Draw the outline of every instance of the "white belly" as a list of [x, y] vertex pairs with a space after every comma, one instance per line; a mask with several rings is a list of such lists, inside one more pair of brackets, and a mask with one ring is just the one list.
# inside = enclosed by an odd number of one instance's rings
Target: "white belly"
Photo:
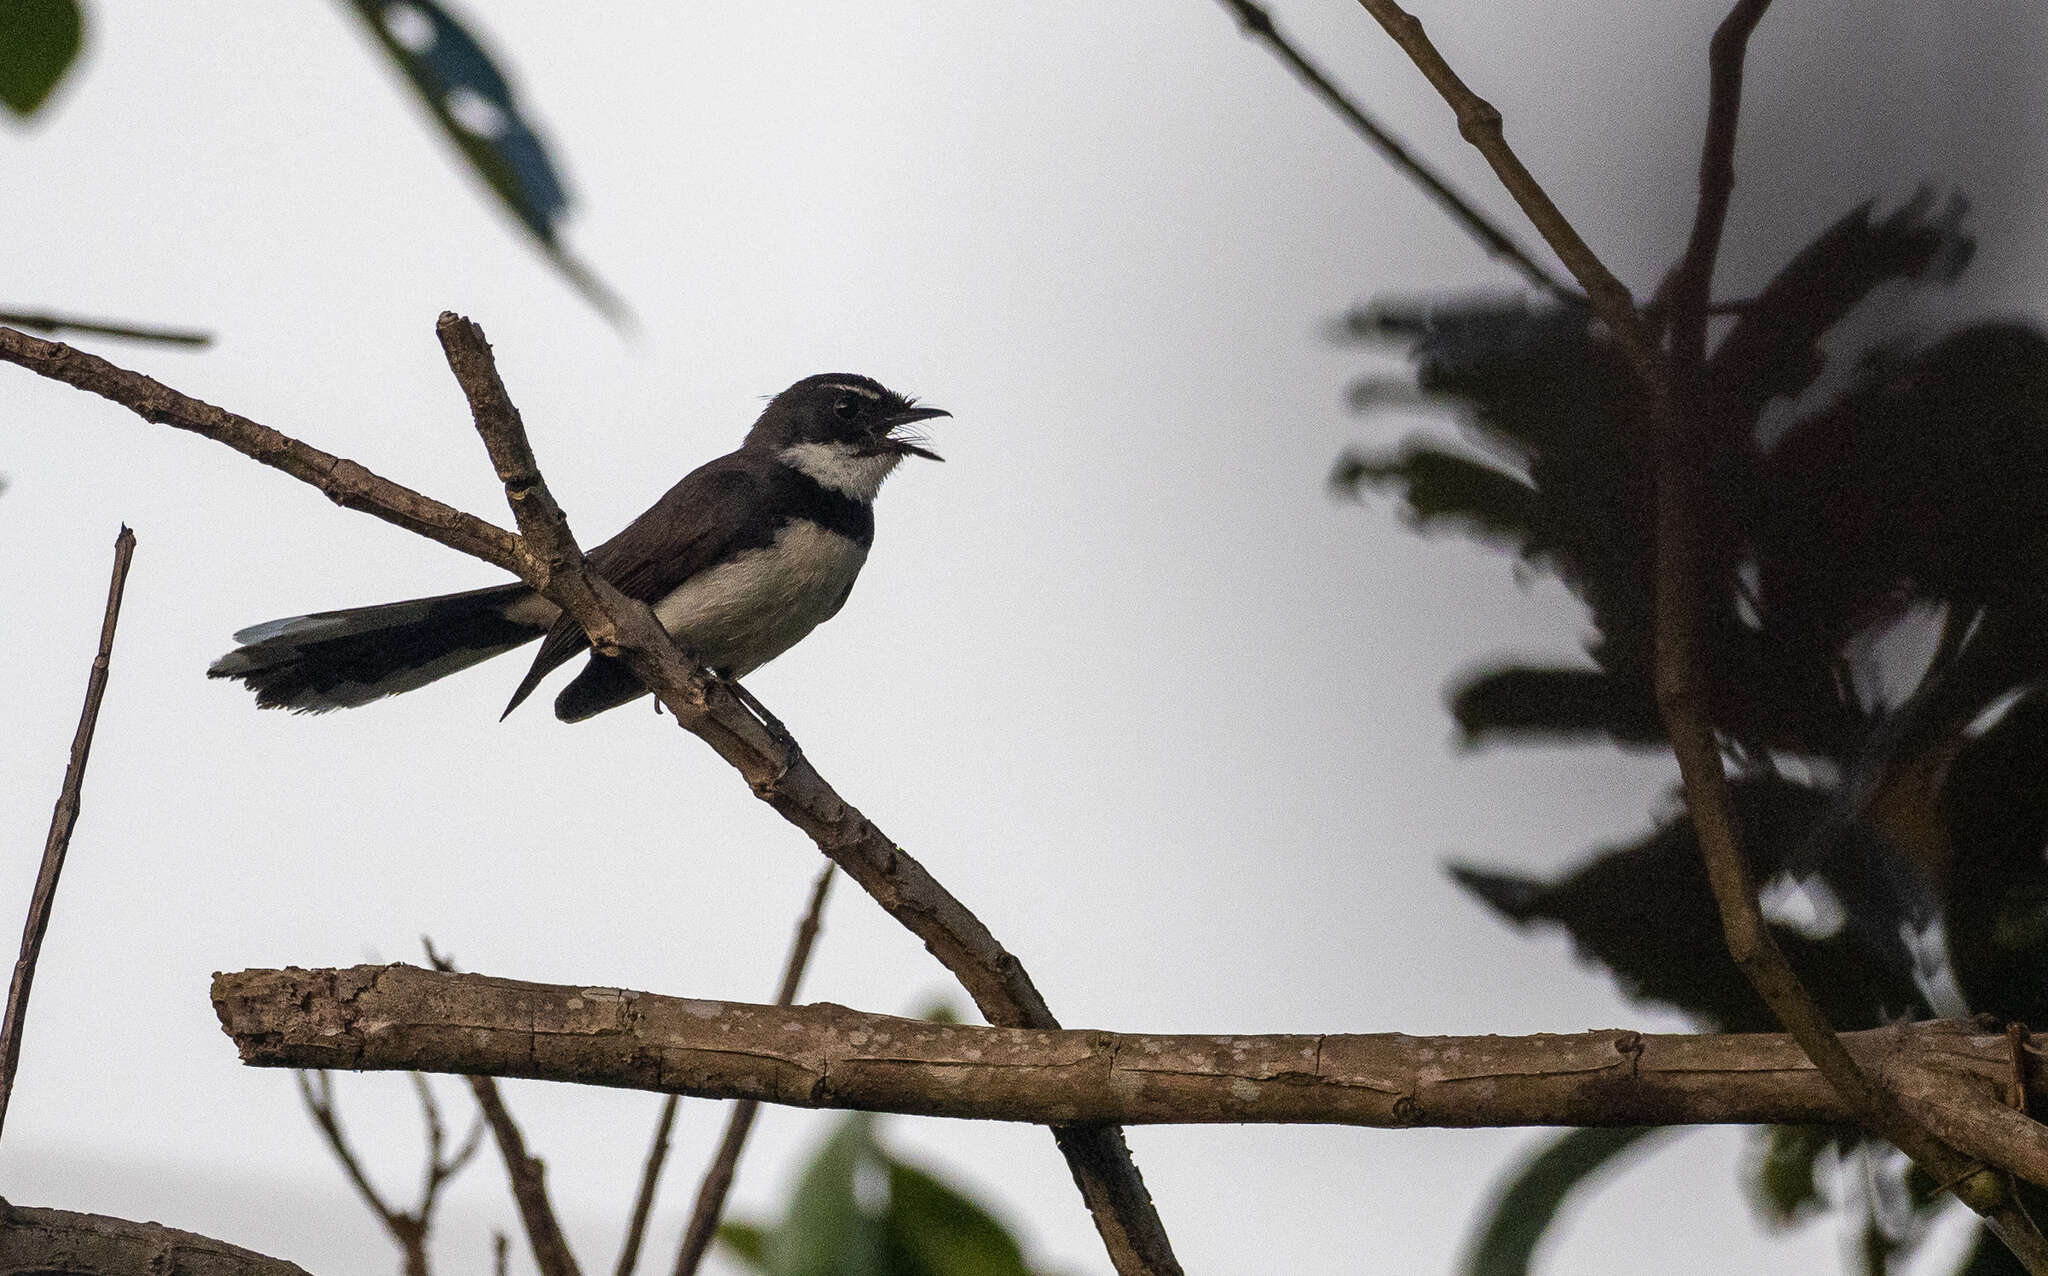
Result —
[[801, 518], [785, 526], [771, 545], [747, 551], [729, 562], [699, 574], [653, 605], [657, 619], [707, 666], [741, 677], [783, 653], [839, 609], [865, 561], [867, 550], [849, 538]]

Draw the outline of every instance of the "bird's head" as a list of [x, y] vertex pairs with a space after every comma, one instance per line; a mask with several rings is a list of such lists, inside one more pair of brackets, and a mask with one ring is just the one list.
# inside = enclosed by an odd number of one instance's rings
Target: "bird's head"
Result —
[[928, 440], [914, 428], [919, 422], [951, 414], [941, 409], [921, 405], [865, 376], [853, 374], [821, 374], [802, 379], [773, 398], [750, 433], [746, 445], [780, 453], [795, 446], [848, 459], [886, 458], [893, 463], [905, 456], [943, 459], [922, 445]]

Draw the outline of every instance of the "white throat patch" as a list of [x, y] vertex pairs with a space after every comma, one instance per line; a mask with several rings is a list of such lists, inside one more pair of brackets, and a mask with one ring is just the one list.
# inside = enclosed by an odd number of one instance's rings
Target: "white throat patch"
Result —
[[778, 459], [824, 486], [859, 501], [873, 501], [883, 481], [902, 459], [898, 453], [862, 454], [852, 444], [808, 442], [785, 447], [778, 455]]

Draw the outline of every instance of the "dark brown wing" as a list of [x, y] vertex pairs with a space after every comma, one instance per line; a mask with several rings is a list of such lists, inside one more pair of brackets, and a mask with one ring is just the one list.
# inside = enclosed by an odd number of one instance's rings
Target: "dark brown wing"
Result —
[[[704, 569], [746, 549], [769, 545], [785, 516], [767, 479], [730, 454], [694, 470], [618, 534], [588, 553], [588, 561], [598, 574], [629, 597], [652, 605]], [[506, 716], [527, 698], [546, 675], [589, 647], [586, 634], [572, 618], [564, 614], [549, 631], [532, 666], [507, 705]]]

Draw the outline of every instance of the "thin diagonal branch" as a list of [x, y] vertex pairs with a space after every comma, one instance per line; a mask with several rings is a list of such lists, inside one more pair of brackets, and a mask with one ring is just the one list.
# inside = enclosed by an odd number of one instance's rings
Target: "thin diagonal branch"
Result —
[[[444, 312], [436, 329], [522, 530], [528, 581], [582, 625], [595, 651], [618, 655], [684, 728], [705, 741], [745, 776], [754, 793], [794, 824], [953, 972], [991, 1023], [1051, 1029], [1059, 1026], [1026, 971], [973, 914], [914, 859], [835, 793], [798, 750], [795, 758], [726, 687], [689, 662], [643, 604], [631, 602], [588, 569], [534, 460], [522, 423], [502, 384], [481, 329], [465, 318]], [[1181, 1268], [1120, 1132], [1111, 1126], [1055, 1126], [1054, 1134], [1120, 1276], [1177, 1276]]]
[[1360, 0], [1361, 4], [1383, 27], [1454, 110], [1460, 134], [1482, 154], [1508, 191], [1580, 285], [1596, 311], [1642, 372], [1649, 373], [1659, 362], [1636, 312], [1630, 292], [1601, 262], [1506, 142], [1500, 112], [1465, 85], [1427, 38], [1419, 21], [1391, 0]]
[[1749, 39], [1771, 0], [1738, 0], [1711, 37], [1709, 52], [1709, 107], [1701, 156], [1695, 217], [1685, 254], [1664, 280], [1649, 308], [1670, 323], [1672, 357], [1682, 367], [1695, 368], [1704, 360], [1706, 327], [1713, 277], [1736, 177], [1733, 159], [1737, 141], [1745, 57]]
[[[544, 1162], [529, 1153], [521, 1129], [508, 1110], [491, 1074], [468, 1074], [464, 1076], [499, 1149], [508, 1176], [509, 1184], [536, 1266], [542, 1276], [580, 1276], [580, 1268], [561, 1229], [546, 1186]], [[435, 950], [431, 941], [422, 939], [428, 959], [439, 974], [454, 975], [454, 965]]]
[[197, 330], [147, 325], [42, 312], [0, 311], [0, 325], [33, 329], [50, 333], [75, 332], [176, 345], [202, 347], [212, 344], [212, 334]]
[[0, 326], [0, 359], [114, 402], [150, 422], [198, 434], [311, 485], [345, 508], [356, 509], [517, 574], [523, 573], [524, 549], [519, 539], [507, 531], [370, 472], [357, 463], [332, 455], [249, 419], [172, 390], [153, 379], [67, 345]]
[[1383, 155], [1394, 167], [1424, 189], [1489, 254], [1508, 263], [1533, 286], [1569, 302], [1584, 299], [1534, 261], [1517, 242], [1344, 93], [1277, 28], [1268, 10], [1250, 0], [1220, 0], [1236, 17], [1246, 33], [1266, 44], [1292, 72]]
[[17, 1072], [33, 978], [54, 904], [54, 896], [79, 814], [83, 778], [110, 669], [111, 653], [126, 579], [136, 543], [133, 532], [123, 524], [117, 535], [112, 573], [97, 650], [89, 675], [84, 703], [74, 737], [25, 922], [19, 956], [13, 968], [0, 1035], [0, 1126], [4, 1123]]
[[[744, 1099], [735, 1102], [716, 1154], [704, 1176], [675, 1261], [674, 1276], [694, 1276], [714, 1238], [737, 1167], [738, 1161], [758, 1111], [758, 1100]], [[775, 1004], [780, 1007], [792, 1006], [821, 926], [822, 913], [837, 867], [828, 863], [816, 880], [787, 957]]]
[[1666, 363], [1625, 288], [1595, 255], [1507, 144], [1500, 114], [1467, 87], [1428, 40], [1421, 23], [1392, 0], [1359, 0], [1452, 106], [1462, 135], [1481, 152], [1542, 235], [1565, 262], [1630, 359], [1647, 400], [1657, 459], [1656, 693], [1679, 766], [1730, 954], [1787, 1029], [1866, 1126], [1892, 1142], [1982, 1215], [2031, 1272], [2048, 1276], [2048, 1242], [2014, 1198], [2009, 1183], [1948, 1146], [1865, 1074], [1832, 1029], [1764, 926], [1738, 838], [1719, 745], [1700, 685], [1708, 512], [1701, 504], [1706, 473], [1699, 431], [1687, 428], [1674, 402]]
[[636, 1193], [626, 1233], [615, 1268], [615, 1276], [631, 1276], [637, 1266], [658, 1183], [669, 1151], [671, 1134], [680, 1103], [679, 1096], [671, 1095], [664, 1099]]
[[388, 1230], [397, 1235], [400, 1212], [386, 1202], [368, 1175], [347, 1137], [334, 1104], [331, 1080], [325, 1069], [302, 1069], [295, 1076], [303, 1102], [316, 1126], [322, 1134], [331, 1152], [366, 1205]]
[[527, 1151], [522, 1134], [491, 1077], [473, 1075], [465, 1077], [491, 1130], [507, 1170], [510, 1186], [536, 1265], [542, 1276], [580, 1276], [580, 1269], [561, 1230], [545, 1186], [545, 1166]]

